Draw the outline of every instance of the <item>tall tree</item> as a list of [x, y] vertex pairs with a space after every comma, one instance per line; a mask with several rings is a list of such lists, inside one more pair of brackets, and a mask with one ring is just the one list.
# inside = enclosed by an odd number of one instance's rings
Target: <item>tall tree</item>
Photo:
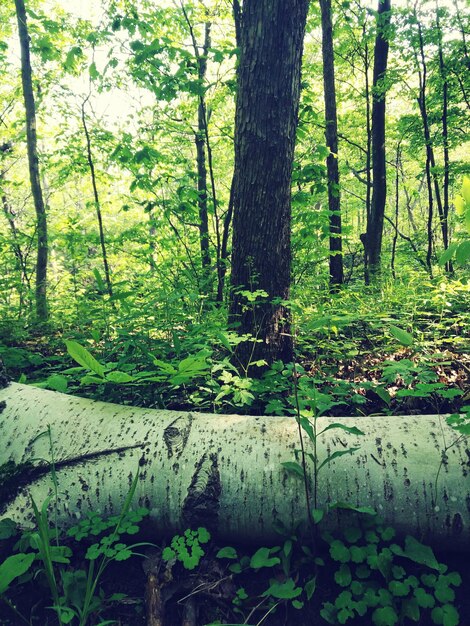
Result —
[[41, 184], [37, 146], [36, 117], [36, 110], [33, 90], [29, 38], [25, 5], [24, 0], [15, 0], [16, 11], [21, 52], [21, 68], [23, 93], [26, 116], [26, 129], [30, 184], [36, 213], [38, 246], [37, 250], [35, 295], [36, 301], [36, 314], [39, 322], [44, 322], [48, 319], [47, 290], [48, 240], [46, 206], [44, 200]]
[[181, 6], [184, 17], [189, 28], [194, 53], [197, 65], [197, 72], [199, 83], [197, 122], [197, 129], [195, 135], [198, 199], [201, 261], [208, 286], [211, 281], [211, 273], [210, 269], [211, 263], [208, 209], [208, 203], [206, 151], [206, 138], [208, 133], [207, 124], [207, 110], [204, 92], [204, 82], [206, 78], [208, 53], [211, 45], [211, 22], [206, 21], [204, 31], [204, 41], [201, 53], [192, 24], [182, 2]]
[[[292, 361], [293, 345], [289, 323], [289, 312], [283, 303], [289, 296], [291, 261], [290, 235], [291, 215], [291, 180], [298, 112], [303, 41], [309, 1], [302, 0], [245, 0], [240, 15], [240, 53], [238, 71], [238, 88], [235, 121], [235, 165], [233, 185], [233, 237], [230, 312], [230, 322], [237, 322], [239, 335], [251, 334], [257, 341], [240, 343], [237, 355], [243, 368], [247, 368], [250, 361], [263, 359], [270, 363], [279, 358], [285, 362]], [[244, 290], [257, 291], [261, 296], [260, 302], [247, 300]]]
[[[443, 200], [441, 226], [444, 246], [446, 250], [449, 246], [448, 218], [449, 212], [449, 197], [450, 175], [450, 162], [449, 139], [448, 127], [449, 105], [449, 89], [448, 72], [444, 58], [442, 25], [440, 20], [442, 10], [436, 1], [436, 26], [438, 42], [439, 71], [442, 84], [442, 113], [441, 117], [442, 125], [442, 134], [444, 165], [443, 182]], [[446, 271], [453, 272], [452, 262], [448, 261], [446, 264]]]
[[375, 278], [380, 271], [381, 254], [386, 198], [386, 163], [385, 140], [386, 105], [386, 89], [385, 80], [387, 67], [389, 46], [389, 32], [391, 9], [391, 0], [379, 0], [377, 16], [377, 32], [375, 41], [374, 52], [372, 115], [372, 198], [366, 233], [366, 251], [367, 259], [366, 280]]
[[103, 266], [105, 275], [106, 289], [109, 296], [113, 296], [112, 284], [107, 252], [106, 243], [101, 206], [98, 190], [97, 181], [90, 134], [87, 123], [85, 107], [90, 97], [90, 92], [87, 97], [83, 100], [81, 107], [81, 118], [86, 140], [87, 160], [89, 168], [92, 185], [94, 202], [98, 222], [100, 243], [102, 254]]
[[320, 0], [322, 32], [322, 49], [325, 116], [325, 136], [329, 154], [327, 158], [329, 219], [330, 232], [329, 243], [330, 254], [329, 267], [330, 285], [334, 287], [343, 283], [344, 278], [343, 269], [341, 229], [340, 194], [338, 156], [338, 135], [335, 77], [332, 18], [331, 11], [331, 0]]

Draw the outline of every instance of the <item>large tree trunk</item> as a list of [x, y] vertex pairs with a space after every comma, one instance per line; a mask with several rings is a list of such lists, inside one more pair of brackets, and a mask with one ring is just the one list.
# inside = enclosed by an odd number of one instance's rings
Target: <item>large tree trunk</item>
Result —
[[367, 224], [366, 247], [368, 272], [371, 280], [377, 277], [380, 272], [382, 243], [386, 198], [386, 154], [385, 150], [386, 98], [386, 87], [384, 82], [386, 74], [389, 48], [389, 33], [391, 4], [391, 0], [379, 0], [377, 19], [377, 32], [374, 51], [372, 120], [372, 170], [373, 174], [371, 207], [369, 219]]
[[[292, 343], [286, 307], [280, 302], [289, 298], [291, 254], [290, 246], [291, 196], [291, 181], [298, 110], [303, 40], [309, 0], [245, 0], [242, 7], [240, 33], [240, 54], [238, 70], [238, 87], [235, 126], [235, 153], [233, 235], [230, 317], [231, 322], [237, 322], [239, 335], [251, 334], [258, 342], [244, 342], [238, 346], [237, 354], [241, 368], [246, 371], [250, 361], [262, 359], [272, 362], [278, 359], [288, 362], [292, 360]], [[260, 303], [251, 303], [239, 290], [250, 291], [261, 290], [267, 294]]]
[[344, 280], [342, 252], [340, 198], [338, 155], [338, 136], [336, 95], [334, 61], [333, 34], [331, 7], [331, 0], [320, 0], [322, 28], [322, 47], [325, 117], [325, 137], [327, 146], [330, 152], [327, 158], [329, 217], [330, 234], [329, 241], [330, 256], [329, 261], [330, 286], [333, 287], [342, 284]]
[[22, 82], [26, 116], [26, 128], [30, 183], [36, 214], [38, 244], [36, 268], [36, 288], [35, 292], [36, 304], [36, 314], [39, 322], [44, 322], [48, 319], [47, 297], [47, 279], [48, 241], [46, 208], [41, 187], [37, 147], [36, 116], [35, 102], [33, 93], [29, 38], [24, 0], [15, 0], [21, 53]]
[[[17, 480], [1, 484], [4, 502], [0, 514], [25, 525], [31, 521], [30, 494], [40, 504], [53, 489], [49, 466], [42, 459], [51, 459], [48, 437], [37, 437], [50, 426], [58, 485], [57, 517], [61, 526], [73, 523], [87, 511], [94, 510], [109, 514], [119, 512], [137, 470], [140, 474], [135, 499], [151, 509], [151, 520], [156, 535], [203, 524], [224, 539], [271, 541], [278, 539], [274, 527], [277, 519], [289, 526], [307, 518], [303, 480], [281, 468], [281, 462], [293, 460], [294, 449], [299, 447], [296, 420], [292, 418], [202, 414], [135, 408], [74, 397], [23, 385], [12, 384], [0, 391], [3, 411], [0, 415], [0, 467], [10, 461], [18, 465]], [[317, 503], [320, 508], [337, 501], [373, 506], [392, 526], [421, 538], [469, 549], [470, 492], [468, 447], [440, 416], [359, 417], [356, 423], [366, 435], [358, 438], [333, 429], [319, 437], [317, 454], [320, 460], [347, 446], [361, 446], [356, 454], [336, 457], [319, 477]], [[341, 513], [334, 512], [327, 518], [331, 527], [341, 522]], [[339, 420], [335, 418], [318, 418], [321, 429]]]

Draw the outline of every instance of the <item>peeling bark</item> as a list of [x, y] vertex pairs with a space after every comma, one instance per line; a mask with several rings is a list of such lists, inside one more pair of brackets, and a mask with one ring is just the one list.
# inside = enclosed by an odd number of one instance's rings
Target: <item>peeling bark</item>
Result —
[[[57, 512], [59, 523], [66, 527], [91, 509], [109, 515], [120, 510], [138, 469], [139, 479], [135, 500], [151, 509], [151, 521], [156, 534], [180, 531], [190, 525], [206, 525], [221, 538], [265, 542], [276, 540], [275, 521], [280, 520], [289, 527], [299, 520], [307, 520], [303, 481], [282, 469], [281, 462], [291, 460], [298, 445], [297, 424], [293, 418], [197, 414], [120, 406], [66, 395], [18, 384], [12, 384], [0, 391], [0, 400], [7, 404], [0, 416], [0, 463], [28, 464], [37, 459], [50, 459], [49, 442], [44, 437], [30, 443], [50, 425], [59, 489]], [[468, 549], [470, 534], [470, 455], [467, 441], [458, 441], [458, 436], [440, 416], [359, 417], [357, 423], [366, 436], [358, 437], [331, 430], [318, 438], [319, 459], [350, 446], [361, 446], [357, 453], [336, 458], [320, 476], [317, 502], [320, 507], [339, 501], [372, 506], [397, 530], [411, 533], [421, 539]], [[38, 502], [43, 502], [53, 488], [46, 462], [40, 469], [27, 475], [8, 502], [1, 505], [0, 517], [9, 517], [25, 526], [31, 523], [30, 494]], [[334, 511], [327, 518], [331, 527], [341, 523], [341, 512]], [[339, 418], [319, 418], [319, 426], [323, 428]]]

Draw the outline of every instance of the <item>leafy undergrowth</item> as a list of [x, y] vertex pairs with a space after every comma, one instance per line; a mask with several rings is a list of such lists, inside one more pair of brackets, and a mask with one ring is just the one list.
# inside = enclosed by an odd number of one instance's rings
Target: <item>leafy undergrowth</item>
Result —
[[[62, 623], [76, 624], [86, 591], [85, 572], [90, 563], [95, 563], [94, 574], [100, 567], [100, 558], [108, 558], [108, 564], [96, 588], [86, 625], [118, 624], [122, 626], [150, 625], [155, 626], [213, 626], [217, 624], [270, 626], [330, 624], [372, 624], [378, 626], [401, 624], [441, 624], [448, 626], [467, 624], [470, 617], [470, 600], [466, 591], [470, 582], [470, 572], [462, 555], [446, 553], [443, 564], [430, 548], [411, 537], [397, 538], [393, 530], [369, 518], [348, 526], [340, 536], [324, 533], [317, 538], [315, 551], [310, 542], [292, 535], [281, 537], [279, 545], [271, 547], [219, 547], [204, 528], [189, 530], [157, 545], [146, 540], [129, 546], [124, 537], [128, 531], [136, 538], [133, 528], [142, 516], [140, 512], [127, 524], [122, 524], [118, 538], [114, 531], [117, 517], [108, 522], [95, 514], [81, 521], [58, 546], [51, 545], [58, 584]], [[36, 556], [32, 566], [10, 583], [7, 590], [0, 593], [0, 623], [4, 626], [21, 624], [57, 626], [59, 622], [53, 610], [49, 584], [33, 532], [0, 543], [2, 558], [14, 548]], [[0, 567], [0, 586], [6, 576]]]
[[[91, 308], [89, 317], [53, 325], [43, 332], [33, 332], [10, 319], [0, 330], [0, 356], [13, 380], [58, 391], [136, 406], [246, 414], [359, 416], [373, 414], [457, 413], [470, 405], [470, 288], [462, 283], [451, 281], [423, 285], [418, 292], [397, 284], [379, 294], [351, 287], [335, 296], [319, 295], [311, 301], [293, 301], [296, 364], [255, 362], [244, 372], [237, 365], [238, 336], [225, 326], [226, 312], [196, 299], [194, 307], [183, 310], [176, 298], [172, 309], [163, 310], [150, 296], [128, 308], [104, 308], [101, 318]], [[0, 563], [15, 555], [13, 569], [6, 573], [7, 588], [0, 591], [9, 603], [0, 602], [0, 625], [24, 624], [54, 626], [59, 623], [51, 607], [56, 601], [81, 606], [92, 563], [92, 577], [104, 557], [107, 561], [89, 604], [90, 615], [82, 624], [104, 624], [168, 626], [203, 626], [220, 623], [275, 626], [337, 623], [390, 625], [411, 623], [452, 625], [470, 623], [469, 568], [463, 555], [421, 553], [411, 539], [395, 540], [392, 529], [356, 531], [347, 526], [344, 537], [324, 537], [313, 552], [310, 542], [284, 535], [277, 546], [250, 551], [244, 547], [222, 548], [199, 532], [178, 539], [145, 537], [144, 541], [159, 545], [129, 548], [121, 533], [107, 544], [111, 526], [94, 521], [83, 532], [60, 539], [60, 544], [53, 549], [52, 571], [57, 573], [55, 601], [51, 594], [51, 572], [41, 560], [40, 546], [58, 540], [44, 531], [40, 540], [29, 534], [0, 541]], [[78, 623], [71, 612], [62, 613], [62, 623]], [[27, 619], [19, 618], [12, 607], [16, 607]], [[166, 619], [158, 621], [158, 609]]]

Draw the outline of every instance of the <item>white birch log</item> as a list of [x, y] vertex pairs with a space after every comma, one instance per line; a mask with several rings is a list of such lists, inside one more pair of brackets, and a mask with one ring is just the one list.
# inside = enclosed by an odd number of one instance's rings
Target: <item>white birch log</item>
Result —
[[[4, 403], [0, 418], [0, 466], [9, 461], [20, 464], [36, 459], [51, 459], [48, 437], [29, 443], [50, 426], [59, 488], [58, 521], [65, 527], [91, 509], [108, 514], [120, 511], [135, 474], [140, 472], [135, 501], [151, 509], [151, 520], [157, 534], [204, 524], [224, 539], [261, 541], [278, 540], [273, 523], [278, 519], [288, 526], [307, 516], [303, 480], [282, 468], [281, 462], [294, 460], [294, 449], [299, 447], [298, 427], [294, 418], [221, 415], [145, 409], [100, 402], [17, 384], [11, 384], [0, 391], [0, 401]], [[468, 549], [470, 544], [470, 471], [468, 441], [461, 441], [442, 416], [415, 416], [343, 418], [343, 423], [358, 426], [366, 436], [349, 435], [339, 430], [330, 430], [318, 439], [319, 460], [345, 447], [360, 446], [359, 451], [335, 459], [319, 476], [318, 508], [339, 501], [373, 507], [395, 528], [427, 541]], [[8, 498], [0, 510], [0, 517], [8, 517], [25, 526], [31, 522], [30, 494], [40, 504], [51, 493], [51, 474], [44, 465], [38, 470], [25, 473], [21, 485], [9, 491]], [[341, 512], [328, 515], [330, 525], [340, 523]], [[320, 429], [341, 419], [319, 418]]]

